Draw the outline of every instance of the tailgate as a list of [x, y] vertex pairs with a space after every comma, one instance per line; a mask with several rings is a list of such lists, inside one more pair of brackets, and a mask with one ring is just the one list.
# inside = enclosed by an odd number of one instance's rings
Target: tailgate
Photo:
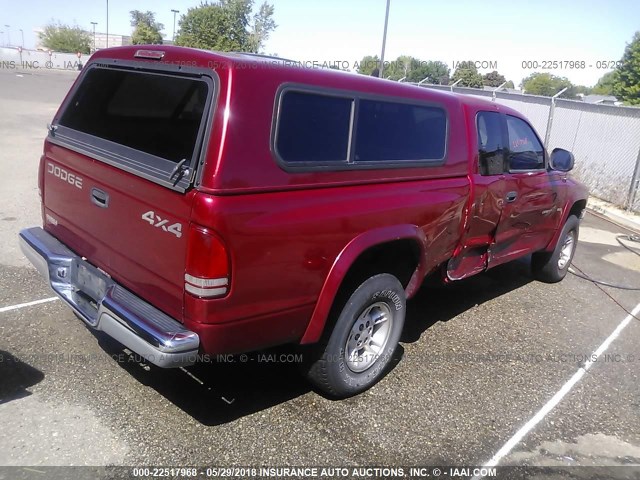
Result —
[[186, 230], [188, 223], [191, 196], [172, 191], [55, 145], [49, 145], [43, 158], [44, 182], [45, 229], [91, 263], [100, 268], [124, 286], [176, 319], [182, 319], [182, 308], [186, 246]]
[[179, 73], [101, 64], [88, 67], [60, 109], [45, 145], [41, 166], [45, 229], [122, 285], [176, 319], [182, 320], [187, 232], [193, 192], [188, 190], [195, 176], [196, 167], [203, 156], [202, 147], [210, 113], [213, 84], [206, 76], [196, 73]]

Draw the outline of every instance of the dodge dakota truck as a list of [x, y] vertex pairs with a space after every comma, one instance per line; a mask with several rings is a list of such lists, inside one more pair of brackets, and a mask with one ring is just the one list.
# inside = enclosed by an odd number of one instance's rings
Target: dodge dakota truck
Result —
[[19, 236], [21, 249], [54, 290], [88, 326], [107, 334], [160, 368], [191, 365], [204, 355], [233, 354], [284, 344], [304, 345], [303, 371], [319, 390], [336, 399], [356, 394], [373, 385], [385, 372], [403, 329], [407, 299], [414, 296], [427, 276], [451, 283], [530, 254], [532, 275], [545, 282], [559, 282], [566, 274], [576, 248], [580, 220], [586, 207], [587, 190], [568, 175], [575, 160], [570, 152], [558, 148], [549, 154], [529, 121], [514, 109], [481, 99], [339, 71], [303, 68], [287, 60], [240, 53], [218, 53], [171, 46], [131, 46], [100, 50], [91, 57], [49, 125], [38, 172], [43, 226], [24, 229]]

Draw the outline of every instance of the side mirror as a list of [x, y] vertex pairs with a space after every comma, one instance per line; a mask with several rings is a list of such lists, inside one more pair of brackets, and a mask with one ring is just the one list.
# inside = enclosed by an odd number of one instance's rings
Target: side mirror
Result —
[[564, 149], [560, 148], [555, 148], [552, 152], [550, 157], [549, 164], [550, 168], [554, 170], [564, 172], [568, 172], [573, 169], [575, 160], [574, 155], [570, 152]]

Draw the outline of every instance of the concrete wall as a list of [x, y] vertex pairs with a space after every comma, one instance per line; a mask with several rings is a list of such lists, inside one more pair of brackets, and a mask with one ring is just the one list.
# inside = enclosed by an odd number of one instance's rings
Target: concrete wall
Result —
[[89, 59], [90, 55], [82, 55], [79, 59], [76, 54], [53, 52], [50, 56], [48, 52], [24, 49], [20, 52], [17, 47], [0, 47], [0, 68], [5, 69], [10, 69], [27, 71], [31, 70], [46, 69], [78, 70], [78, 63], [84, 64]]

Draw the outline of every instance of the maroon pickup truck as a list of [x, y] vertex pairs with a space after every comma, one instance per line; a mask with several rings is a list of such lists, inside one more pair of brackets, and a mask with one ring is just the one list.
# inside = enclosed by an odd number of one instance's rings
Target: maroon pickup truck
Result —
[[564, 278], [576, 247], [580, 219], [586, 206], [587, 190], [567, 175], [575, 162], [571, 153], [557, 148], [548, 156], [538, 135], [522, 115], [509, 108], [479, 99], [337, 71], [301, 68], [285, 60], [246, 54], [224, 54], [167, 46], [129, 47], [100, 50], [90, 59], [51, 123], [40, 164], [39, 181], [44, 226], [22, 230], [19, 241], [26, 256], [79, 317], [161, 368], [190, 365], [204, 355], [241, 353], [281, 344], [304, 345], [304, 372], [319, 389], [336, 398], [357, 394], [375, 383], [388, 365], [404, 325], [406, 300], [416, 294], [427, 274], [450, 283], [532, 253], [532, 275], [552, 283]]

